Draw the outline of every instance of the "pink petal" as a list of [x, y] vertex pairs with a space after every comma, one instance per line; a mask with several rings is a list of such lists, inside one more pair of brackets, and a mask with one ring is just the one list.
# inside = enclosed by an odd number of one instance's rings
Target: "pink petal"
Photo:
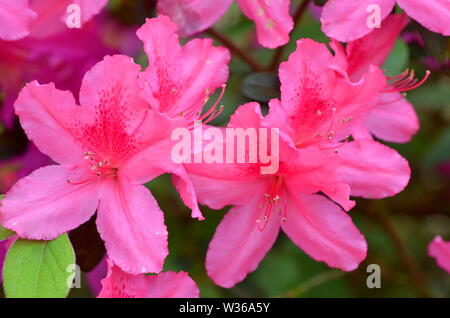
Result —
[[381, 66], [390, 53], [397, 39], [401, 32], [407, 24], [409, 20], [405, 14], [393, 14], [386, 18], [382, 23], [380, 29], [375, 29], [363, 38], [353, 41], [348, 43], [346, 48], [349, 64], [349, 73], [351, 77], [356, 80], [359, 80], [367, 70], [370, 64]]
[[0, 39], [2, 39], [10, 41], [17, 40], [26, 36], [29, 34], [29, 25], [32, 20], [36, 17], [36, 14], [29, 6], [28, 0], [0, 0]]
[[297, 159], [290, 164], [295, 165], [295, 174], [293, 171], [285, 177], [286, 187], [294, 192], [301, 188], [301, 193], [309, 194], [313, 194], [321, 191], [331, 199], [340, 205], [347, 211], [354, 207], [355, 202], [349, 199], [351, 189], [346, 183], [342, 182], [338, 173], [338, 161], [313, 146], [299, 150]]
[[373, 29], [368, 27], [367, 21], [371, 14], [372, 13], [366, 11], [370, 5], [378, 5], [380, 8], [380, 12], [381, 20], [384, 20], [391, 12], [395, 4], [395, 0], [329, 0], [323, 8], [321, 19], [322, 27], [322, 31], [329, 37], [337, 40], [343, 42], [353, 41], [362, 37], [375, 29]]
[[109, 115], [111, 121], [125, 123], [127, 133], [131, 135], [142, 122], [145, 113], [148, 109], [148, 105], [140, 97], [141, 88], [138, 83], [138, 76], [141, 69], [139, 65], [135, 64], [132, 58], [124, 55], [115, 55], [113, 56], [106, 56], [86, 73], [83, 79], [80, 91], [80, 104], [92, 114], [91, 117], [100, 117], [106, 112], [105, 116]]
[[304, 109], [303, 100], [310, 96], [305, 94], [309, 92], [314, 92], [314, 86], [324, 87], [322, 91], [317, 91], [317, 95], [321, 95], [326, 99], [330, 99], [331, 92], [330, 85], [324, 85], [321, 83], [331, 83], [335, 81], [335, 72], [330, 70], [328, 66], [333, 63], [333, 57], [328, 49], [325, 45], [309, 39], [302, 39], [297, 42], [297, 48], [289, 57], [288, 61], [281, 63], [279, 70], [279, 75], [281, 83], [281, 96], [282, 104], [288, 114], [296, 113]]
[[290, 5], [291, 0], [275, 0], [271, 1], [261, 0], [237, 0], [238, 4], [242, 11], [247, 17], [255, 22], [257, 31], [258, 41], [263, 46], [272, 49], [285, 44], [289, 42], [289, 34], [294, 25], [293, 21], [289, 13]]
[[192, 210], [191, 216], [200, 220], [205, 220], [198, 206], [196, 192], [193, 184], [189, 177], [188, 173], [181, 164], [177, 169], [172, 171], [172, 181], [175, 187], [180, 195], [182, 200], [184, 204]]
[[16, 113], [19, 117], [22, 127], [25, 131], [30, 139], [35, 143], [39, 150], [50, 157], [55, 161], [66, 166], [75, 166], [84, 161], [82, 145], [79, 143], [74, 135], [74, 129], [82, 115], [82, 108], [76, 105], [73, 95], [67, 91], [61, 91], [56, 89], [53, 83], [42, 85], [34, 81], [25, 86], [21, 91], [18, 98], [15, 103], [15, 107]]
[[154, 19], [149, 19], [137, 32], [138, 36], [144, 43], [150, 66], [146, 69], [141, 77], [144, 89], [144, 97], [153, 108], [172, 117], [181, 115], [188, 119], [193, 119], [202, 109], [206, 98], [225, 83], [228, 77], [228, 65], [230, 58], [228, 50], [221, 47], [214, 47], [211, 39], [196, 39], [187, 43], [184, 47], [180, 47], [176, 33], [176, 26], [165, 15]]
[[138, 298], [142, 297], [145, 293], [147, 283], [146, 285], [145, 275], [141, 274], [139, 275], [135, 275], [127, 273], [120, 269], [120, 267], [116, 266], [110, 259], [106, 259], [107, 263], [107, 274], [105, 278], [101, 280], [102, 287], [99, 294], [98, 294], [97, 298]]
[[378, 106], [373, 109], [369, 115], [366, 121], [367, 128], [377, 137], [386, 141], [392, 142], [403, 143], [410, 141], [413, 135], [417, 133], [420, 125], [418, 117], [413, 106], [399, 93], [385, 93], [380, 95], [380, 100]]
[[1, 222], [3, 226], [13, 230], [21, 237], [29, 239], [50, 240], [55, 238], [61, 234], [73, 229], [85, 222], [95, 213], [98, 205], [98, 198], [97, 183], [87, 182], [77, 185], [68, 183], [69, 178], [72, 182], [84, 181], [89, 177], [84, 171], [68, 170], [60, 166], [48, 166], [39, 169], [16, 183], [2, 201], [1, 212]]
[[183, 75], [183, 85], [180, 90], [176, 95], [177, 100], [175, 105], [171, 107], [173, 112], [183, 112], [188, 119], [188, 109], [194, 115], [202, 110], [205, 99], [208, 95], [212, 95], [214, 91], [226, 83], [229, 75], [228, 65], [230, 61], [230, 54], [228, 50], [222, 47], [214, 47], [211, 39], [194, 39], [186, 44], [182, 49]]
[[208, 274], [217, 285], [228, 289], [244, 279], [248, 273], [254, 271], [262, 259], [272, 246], [276, 240], [279, 230], [280, 222], [278, 217], [271, 217], [267, 222], [266, 228], [262, 231], [259, 229], [257, 221], [263, 217], [264, 211], [259, 208], [264, 199], [263, 192], [259, 193], [253, 193], [253, 200], [242, 206], [235, 206], [227, 213], [217, 229], [211, 242], [210, 243], [206, 258], [206, 268]]
[[221, 18], [231, 4], [233, 0], [207, 0], [209, 1], [201, 0], [159, 0], [157, 6], [158, 13], [169, 16], [178, 26], [181, 36], [188, 36], [205, 30], [212, 26], [217, 21]]
[[438, 236], [434, 238], [434, 240], [429, 244], [428, 248], [428, 252], [429, 256], [435, 258], [437, 263], [441, 268], [445, 270], [450, 274], [450, 242], [444, 242], [440, 236]]
[[377, 199], [392, 196], [400, 192], [405, 188], [409, 181], [411, 172], [407, 161], [394, 150], [375, 141], [362, 139], [350, 142], [339, 148], [340, 166], [340, 172], [343, 181], [350, 185], [352, 195], [367, 198]]
[[286, 221], [282, 223], [282, 228], [289, 237], [302, 249], [310, 256], [316, 260], [325, 262], [329, 266], [335, 268], [339, 268], [345, 271], [351, 271], [357, 268], [360, 263], [365, 259], [367, 250], [367, 245], [363, 236], [354, 225], [350, 217], [336, 205], [326, 198], [319, 195], [307, 195], [295, 193], [291, 193], [291, 198], [288, 203]]
[[98, 296], [100, 298], [199, 298], [199, 290], [195, 282], [184, 272], [162, 272], [156, 275], [149, 276], [143, 275], [133, 275], [125, 272], [108, 260], [108, 272], [107, 277], [102, 280], [102, 284], [103, 288]]
[[417, 0], [397, 0], [398, 5], [412, 18], [428, 29], [446, 36], [450, 36], [450, 3], [446, 0], [429, 0], [425, 1]]
[[149, 109], [142, 120], [136, 134], [142, 148], [137, 150], [124, 164], [119, 171], [120, 175], [135, 184], [143, 184], [148, 182], [162, 174], [174, 171], [181, 165], [175, 163], [171, 156], [171, 154], [175, 141], [171, 141], [171, 135], [174, 129], [180, 128], [187, 129], [183, 119], [176, 120], [174, 119], [169, 119], [165, 116]]
[[165, 258], [168, 254], [167, 245], [167, 232], [164, 222], [163, 214], [156, 201], [148, 190], [143, 185], [134, 185], [119, 177], [117, 180], [112, 179], [101, 182], [103, 187], [97, 214], [97, 228], [105, 244], [109, 257], [120, 267], [125, 271], [134, 274], [161, 271]]
[[32, 22], [30, 27], [31, 37], [36, 38], [42, 39], [56, 34], [64, 30], [67, 26], [63, 23], [62, 18], [65, 13], [67, 7], [71, 1], [69, 0], [42, 0], [38, 1], [32, 0], [29, 6], [36, 12], [37, 16]]
[[[228, 167], [222, 170], [220, 166], [214, 168], [207, 164], [190, 164], [186, 166], [189, 173], [189, 177], [192, 182], [199, 202], [213, 209], [221, 209], [229, 205], [242, 205], [246, 204], [254, 197], [254, 193], [262, 193], [268, 184], [263, 180], [247, 178], [239, 178], [239, 170], [235, 170], [237, 178], [232, 178], [231, 168], [235, 165], [229, 164], [230, 171], [225, 173], [230, 177], [223, 176]], [[201, 170], [209, 176], [200, 175]], [[216, 176], [212, 175], [214, 171], [217, 172]], [[247, 190], [243, 191], [244, 187]]]
[[176, 100], [174, 92], [178, 91], [182, 84], [180, 75], [183, 71], [181, 60], [182, 58], [182, 52], [178, 37], [176, 33], [177, 26], [166, 16], [161, 16], [151, 19], [147, 19], [145, 24], [137, 31], [137, 35], [144, 44], [144, 49], [149, 61], [149, 67], [141, 74], [144, 90], [144, 96], [151, 107], [160, 112], [167, 113], [171, 106]]
[[152, 276], [147, 276], [146, 279], [148, 279], [148, 284], [151, 285], [146, 295], [147, 298], [197, 298], [201, 295], [198, 287], [194, 281], [189, 277], [188, 273], [184, 272], [173, 272], [169, 271], [167, 272], [162, 272], [156, 275]]
[[[215, 209], [220, 209], [227, 205], [243, 205], [248, 203], [253, 197], [253, 193], [263, 192], [267, 186], [267, 182], [261, 176], [260, 165], [257, 163], [204, 163], [192, 163], [184, 165], [194, 186], [199, 202]], [[259, 103], [248, 103], [239, 107], [235, 113], [231, 117], [229, 127], [252, 128], [257, 128], [261, 126], [262, 116]], [[222, 133], [225, 140], [214, 141], [219, 157], [226, 161], [225, 150], [226, 152], [226, 132], [223, 128]], [[212, 144], [205, 142], [204, 147]], [[211, 128], [207, 126], [204, 126], [204, 130]], [[246, 191], [241, 190], [246, 187]], [[237, 152], [235, 148], [235, 157]]]

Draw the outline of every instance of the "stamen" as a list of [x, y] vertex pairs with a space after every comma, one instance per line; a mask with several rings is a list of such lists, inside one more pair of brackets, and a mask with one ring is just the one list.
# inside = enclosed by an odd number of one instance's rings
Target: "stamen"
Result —
[[336, 154], [338, 152], [337, 149], [341, 148], [343, 146], [347, 143], [349, 142], [350, 136], [347, 136], [342, 142], [335, 146], [331, 147], [324, 147], [319, 149], [324, 150], [334, 150]]
[[271, 214], [273, 207], [277, 211], [279, 208], [275, 206], [281, 198], [279, 194], [283, 181], [282, 177], [277, 176], [270, 184], [268, 193], [264, 193], [264, 202], [258, 206], [261, 208], [265, 208], [262, 220], [258, 219], [256, 221], [259, 231], [263, 232], [266, 228], [268, 224]]
[[85, 159], [91, 164], [90, 169], [93, 173], [92, 177], [88, 178], [85, 180], [75, 182], [71, 179], [67, 179], [67, 182], [72, 185], [79, 185], [95, 181], [101, 179], [117, 175], [117, 169], [109, 165], [109, 160], [105, 159], [100, 161], [96, 157], [95, 153], [90, 151], [84, 152]]
[[388, 86], [382, 91], [386, 93], [395, 92], [403, 92], [412, 90], [420, 86], [427, 80], [431, 73], [427, 70], [423, 79], [419, 81], [417, 78], [415, 78], [414, 70], [406, 69], [404, 72], [396, 76], [389, 78], [390, 82], [388, 82]]
[[[184, 118], [199, 117], [194, 120], [197, 121], [204, 121], [204, 123], [210, 122], [222, 113], [224, 106], [218, 106], [224, 95], [226, 88], [226, 84], [221, 85], [221, 92], [218, 98], [212, 107], [202, 115], [200, 116], [200, 112], [194, 113], [198, 109], [195, 107], [189, 111], [189, 109], [185, 110], [184, 113]], [[205, 98], [202, 107], [203, 108], [209, 100], [210, 89], [208, 88], [205, 92]]]

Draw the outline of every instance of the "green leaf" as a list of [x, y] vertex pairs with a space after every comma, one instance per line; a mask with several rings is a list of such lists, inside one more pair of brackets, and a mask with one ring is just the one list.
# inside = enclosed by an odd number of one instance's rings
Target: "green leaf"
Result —
[[407, 65], [409, 58], [409, 51], [408, 47], [403, 40], [397, 40], [390, 54], [386, 60], [383, 66], [386, 71], [387, 75], [394, 76], [400, 73], [404, 70]]
[[241, 89], [242, 92], [247, 98], [261, 102], [269, 102], [273, 98], [279, 98], [280, 83], [278, 78], [275, 74], [263, 72], [251, 74], [245, 78], [242, 84]]
[[15, 235], [15, 232], [12, 231], [3, 227], [4, 226], [0, 226], [0, 241], [4, 240], [11, 237], [11, 236]]
[[73, 273], [72, 269], [75, 262], [75, 254], [67, 235], [65, 234], [52, 241], [39, 241], [19, 239], [12, 245], [7, 254], [3, 270], [3, 276], [5, 293], [8, 298], [62, 298], [66, 297], [69, 291], [72, 280]]

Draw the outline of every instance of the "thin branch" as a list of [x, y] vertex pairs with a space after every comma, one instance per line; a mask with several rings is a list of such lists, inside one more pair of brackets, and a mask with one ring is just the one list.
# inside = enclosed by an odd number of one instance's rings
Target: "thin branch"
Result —
[[417, 263], [415, 261], [410, 255], [408, 251], [406, 246], [392, 224], [390, 219], [387, 214], [387, 208], [384, 201], [378, 200], [373, 210], [376, 218], [383, 229], [388, 236], [391, 240], [398, 253], [401, 262], [418, 293], [423, 297], [433, 297], [426, 288], [425, 281]]
[[[293, 32], [300, 23], [305, 12], [311, 0], [304, 0], [298, 8], [293, 17], [294, 25], [294, 29], [290, 32]], [[278, 64], [279, 64], [284, 52], [286, 45], [279, 47], [275, 52], [271, 62], [268, 68], [269, 71], [276, 71]]]
[[279, 297], [284, 298], [288, 298], [299, 297], [300, 295], [305, 293], [311, 289], [321, 285], [322, 284], [335, 279], [339, 278], [343, 276], [348, 273], [338, 270], [330, 270], [318, 274], [318, 275], [312, 277], [301, 283], [297, 286], [291, 289], [284, 293]]
[[238, 56], [251, 67], [253, 71], [259, 72], [264, 69], [261, 64], [245, 51], [239, 47], [229, 38], [223, 34], [212, 28], [208, 29], [205, 32], [214, 37], [218, 40], [233, 53]]

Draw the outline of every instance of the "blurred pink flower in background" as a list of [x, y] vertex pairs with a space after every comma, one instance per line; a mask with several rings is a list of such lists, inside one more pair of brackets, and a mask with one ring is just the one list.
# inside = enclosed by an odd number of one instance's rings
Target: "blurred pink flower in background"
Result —
[[[293, 27], [293, 20], [289, 14], [290, 4], [291, 0], [237, 0], [238, 5], [246, 17], [255, 22], [258, 40], [261, 45], [268, 48], [274, 48], [286, 44], [289, 40], [289, 34]], [[205, 30], [210, 27], [221, 18], [233, 1], [231, 0], [158, 0], [158, 12], [169, 16], [179, 27], [181, 36], [186, 36], [195, 34]]]
[[32, 143], [29, 143], [26, 150], [24, 154], [18, 156], [8, 160], [0, 160], [0, 193], [6, 193], [10, 188], [17, 180], [26, 176], [36, 169], [51, 163], [50, 159], [39, 151]]
[[207, 273], [221, 287], [232, 287], [256, 267], [275, 241], [280, 228], [311, 257], [328, 265], [347, 271], [354, 270], [365, 257], [367, 248], [365, 240], [344, 210], [350, 210], [355, 204], [349, 199], [350, 195], [368, 198], [382, 198], [394, 195], [403, 190], [409, 180], [410, 170], [407, 162], [395, 151], [370, 139], [350, 141], [345, 140], [355, 125], [359, 125], [376, 105], [380, 94], [386, 83], [384, 76], [377, 66], [370, 67], [356, 84], [349, 80], [342, 54], [332, 56], [326, 46], [308, 39], [297, 41], [297, 50], [280, 66], [281, 100], [271, 100], [269, 114], [263, 118], [258, 103], [249, 103], [240, 107], [232, 117], [228, 127], [255, 128], [280, 128], [280, 167], [278, 173], [266, 175], [260, 173], [261, 162], [254, 164], [192, 164], [186, 165], [201, 203], [215, 209], [233, 205], [219, 226], [209, 246], [206, 262]]
[[450, 1], [446, 0], [429, 0], [425, 1], [421, 0], [329, 0], [323, 7], [321, 19], [322, 27], [323, 32], [329, 37], [344, 42], [352, 41], [360, 38], [376, 30], [368, 26], [367, 20], [372, 13], [367, 12], [367, 8], [372, 5], [378, 5], [380, 9], [381, 20], [386, 19], [392, 11], [396, 3], [405, 11], [407, 15], [421, 24], [428, 29], [432, 31], [446, 36], [450, 36]]
[[105, 17], [101, 17], [95, 21], [92, 21], [80, 29], [70, 29], [66, 28], [55, 34], [42, 38], [29, 37], [16, 41], [0, 41], [0, 72], [9, 75], [0, 77], [0, 88], [4, 94], [3, 106], [0, 112], [0, 119], [7, 128], [11, 128], [14, 120], [13, 103], [19, 91], [23, 84], [32, 80], [37, 80], [41, 83], [54, 82], [58, 89], [71, 90], [73, 94], [78, 94], [83, 74], [106, 55], [121, 52], [128, 55], [134, 55], [140, 49], [133, 28], [119, 28]]
[[436, 259], [436, 261], [439, 266], [450, 274], [450, 242], [444, 242], [440, 236], [438, 236], [429, 244], [428, 251], [429, 256], [430, 256]]
[[95, 15], [107, 4], [108, 0], [13, 0], [0, 0], [0, 39], [9, 40], [17, 40], [29, 36], [36, 38], [41, 38], [53, 35], [67, 28], [66, 22], [67, 16], [67, 8], [72, 4], [78, 5], [80, 9], [80, 26], [88, 21]]
[[142, 274], [140, 275], [133, 275], [123, 271], [110, 260], [107, 260], [108, 270], [107, 276], [101, 282], [102, 288], [98, 296], [100, 298], [198, 298], [200, 293], [196, 283], [184, 272], [160, 272], [159, 274], [147, 276]]
[[102, 288], [101, 280], [107, 276], [107, 256], [105, 255], [103, 259], [98, 263], [94, 269], [87, 273], [86, 272], [86, 277], [89, 288], [89, 289], [94, 296], [98, 295], [100, 292]]

